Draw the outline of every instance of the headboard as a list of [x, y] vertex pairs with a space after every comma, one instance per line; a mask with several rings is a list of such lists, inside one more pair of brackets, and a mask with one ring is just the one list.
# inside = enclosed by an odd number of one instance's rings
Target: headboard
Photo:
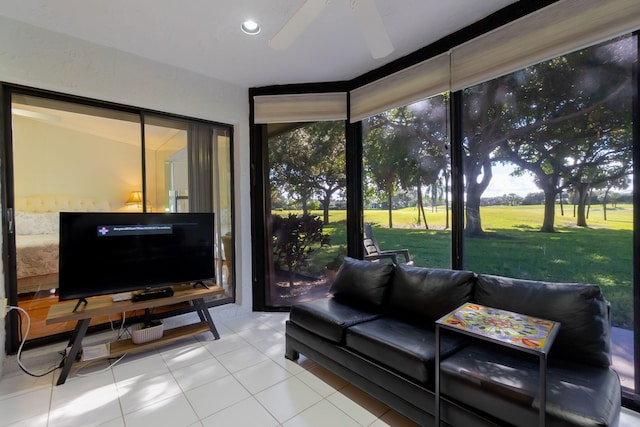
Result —
[[104, 199], [83, 197], [64, 195], [33, 195], [35, 196], [19, 197], [15, 197], [15, 208], [16, 212], [31, 212], [36, 213], [59, 212], [104, 212], [110, 210], [110, 206], [108, 201]]

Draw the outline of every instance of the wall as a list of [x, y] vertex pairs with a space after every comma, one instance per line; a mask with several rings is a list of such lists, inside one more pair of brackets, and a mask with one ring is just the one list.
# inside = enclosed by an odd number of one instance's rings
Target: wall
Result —
[[61, 128], [49, 123], [18, 116], [13, 121], [14, 193], [16, 197], [44, 194], [60, 194], [104, 199], [108, 200], [112, 209], [117, 210], [123, 207], [130, 191], [141, 189], [141, 143], [129, 144], [71, 129]]
[[[251, 266], [249, 161], [248, 88], [227, 83], [185, 70], [152, 61], [113, 49], [85, 42], [78, 39], [44, 30], [12, 20], [0, 17], [0, 81], [171, 113], [234, 125], [234, 139], [235, 161], [234, 167], [235, 193], [237, 270], [236, 303], [214, 309], [214, 316], [228, 316], [239, 311], [251, 311]], [[0, 345], [4, 346], [5, 336], [3, 327], [0, 333]], [[0, 350], [0, 367], [4, 358], [4, 352]], [[4, 286], [0, 286], [0, 298], [4, 293]]]

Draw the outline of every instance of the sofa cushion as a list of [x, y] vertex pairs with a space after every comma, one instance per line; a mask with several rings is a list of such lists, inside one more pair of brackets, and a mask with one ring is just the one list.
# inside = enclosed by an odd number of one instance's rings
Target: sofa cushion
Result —
[[[441, 362], [441, 392], [465, 404], [498, 417], [512, 425], [537, 425], [539, 414], [539, 364], [537, 358], [525, 353], [486, 343], [480, 343], [467, 346]], [[546, 379], [547, 383], [547, 425], [560, 426], [582, 426], [589, 427], [617, 425], [621, 397], [619, 380], [615, 372], [610, 369], [557, 359], [548, 363]]]
[[475, 279], [475, 274], [469, 271], [423, 268], [403, 265], [397, 265], [389, 291], [388, 308], [393, 314], [423, 322], [432, 322], [466, 302], [471, 301]]
[[550, 351], [550, 357], [560, 357], [564, 359], [591, 364], [597, 366], [607, 367], [611, 365], [610, 342], [610, 327], [608, 313], [608, 305], [599, 287], [594, 285], [534, 281], [479, 274], [477, 280], [474, 299], [478, 304], [512, 311], [562, 323], [559, 331]]
[[394, 270], [394, 266], [390, 264], [372, 262], [359, 260], [349, 257], [345, 257], [343, 262], [330, 289], [335, 298], [357, 304], [361, 306], [372, 308], [377, 308], [381, 306], [391, 278]]
[[[347, 329], [345, 346], [389, 368], [405, 375], [422, 384], [433, 385], [434, 381], [435, 357], [435, 333], [433, 327], [423, 327], [389, 316], [357, 324]], [[441, 356], [445, 357], [461, 347], [465, 342], [463, 337], [451, 335], [441, 337]]]
[[290, 321], [297, 324], [303, 328], [335, 343], [342, 343], [344, 340], [344, 334], [345, 328], [365, 321], [375, 319], [381, 315], [376, 312], [358, 308], [341, 302], [335, 298], [327, 297], [307, 302], [303, 302], [295, 304], [291, 307], [290, 316]]

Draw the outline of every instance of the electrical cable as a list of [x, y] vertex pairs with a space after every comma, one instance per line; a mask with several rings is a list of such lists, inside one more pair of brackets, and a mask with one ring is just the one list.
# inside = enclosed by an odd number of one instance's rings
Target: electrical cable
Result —
[[113, 367], [123, 359], [127, 354], [127, 353], [121, 355], [118, 359], [104, 368], [98, 371], [92, 372], [89, 374], [79, 374], [80, 370], [89, 365], [86, 365], [78, 369], [78, 370], [75, 375], [81, 377], [86, 377], [91, 376], [95, 374], [99, 374], [107, 371]]
[[[21, 355], [24, 345], [27, 340], [28, 335], [30, 331], [31, 321], [30, 317], [27, 311], [20, 307], [14, 306], [7, 306], [7, 313], [12, 310], [16, 310], [20, 313], [23, 313], [27, 320], [27, 326], [26, 330], [19, 346], [16, 359], [18, 364], [22, 371], [31, 376], [36, 377], [42, 377], [47, 375], [57, 370], [60, 366], [59, 364], [51, 368], [47, 371], [43, 373], [39, 374], [33, 373], [28, 370], [23, 364], [21, 360]], [[18, 315], [19, 323], [20, 327], [20, 331], [22, 331], [22, 319], [20, 315]]]

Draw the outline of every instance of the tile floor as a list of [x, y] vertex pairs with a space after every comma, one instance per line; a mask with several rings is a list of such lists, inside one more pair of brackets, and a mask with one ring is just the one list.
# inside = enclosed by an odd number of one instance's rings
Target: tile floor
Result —
[[[214, 319], [222, 338], [216, 342], [209, 333], [126, 357], [110, 368], [106, 361], [96, 362], [72, 374], [62, 386], [55, 386], [59, 372], [36, 378], [24, 374], [18, 367], [14, 356], [6, 357], [3, 377], [0, 381], [0, 426], [128, 426], [205, 426], [293, 427], [298, 426], [411, 426], [415, 424], [304, 357], [294, 364], [284, 358], [284, 322], [289, 315], [285, 313], [253, 313], [226, 319]], [[42, 372], [58, 363], [66, 343], [25, 351], [22, 357], [23, 364], [32, 372]], [[85, 340], [86, 345], [114, 340], [114, 331], [89, 336]], [[640, 425], [640, 416], [624, 410], [621, 427]]]

